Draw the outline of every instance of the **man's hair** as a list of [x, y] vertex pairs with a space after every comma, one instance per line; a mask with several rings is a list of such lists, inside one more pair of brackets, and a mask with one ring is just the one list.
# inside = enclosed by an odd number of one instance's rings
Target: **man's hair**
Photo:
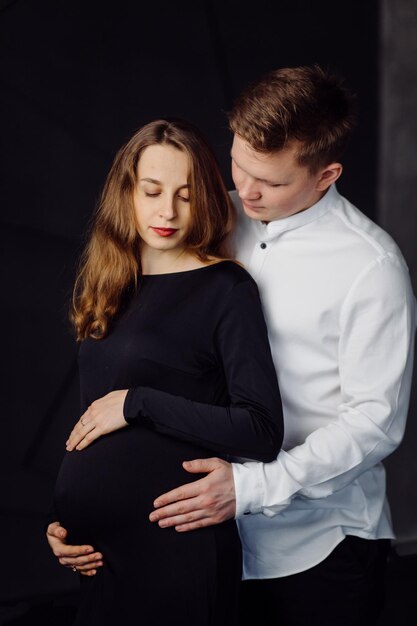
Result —
[[248, 143], [253, 150], [264, 153], [273, 153], [287, 147], [294, 141], [300, 142], [297, 154], [297, 160], [300, 165], [306, 166], [313, 172], [321, 167], [340, 160], [356, 120], [355, 95], [346, 88], [342, 79], [316, 65], [280, 69], [264, 74], [260, 79], [249, 84], [237, 98], [228, 116], [230, 129]]

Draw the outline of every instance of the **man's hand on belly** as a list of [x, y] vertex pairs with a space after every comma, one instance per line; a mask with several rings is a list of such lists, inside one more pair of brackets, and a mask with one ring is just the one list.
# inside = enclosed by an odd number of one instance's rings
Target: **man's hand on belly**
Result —
[[177, 531], [182, 532], [216, 524], [223, 522], [234, 517], [236, 509], [234, 481], [232, 467], [230, 463], [218, 458], [210, 458], [183, 462], [184, 469], [191, 473], [207, 473], [206, 477], [196, 481], [177, 488], [158, 497], [154, 502], [155, 510], [148, 516], [152, 522], [157, 522], [161, 528], [174, 526]]
[[60, 564], [72, 569], [83, 575], [92, 576], [96, 574], [97, 568], [103, 565], [103, 557], [101, 553], [95, 552], [93, 547], [89, 545], [75, 546], [68, 545], [66, 542], [67, 531], [58, 522], [53, 522], [48, 526], [46, 535], [48, 543], [54, 554], [58, 559]]
[[128, 425], [123, 415], [123, 409], [124, 403], [128, 390], [113, 391], [101, 398], [93, 402], [77, 423], [71, 433], [66, 443], [66, 451], [81, 450], [85, 448], [101, 436], [123, 428]]

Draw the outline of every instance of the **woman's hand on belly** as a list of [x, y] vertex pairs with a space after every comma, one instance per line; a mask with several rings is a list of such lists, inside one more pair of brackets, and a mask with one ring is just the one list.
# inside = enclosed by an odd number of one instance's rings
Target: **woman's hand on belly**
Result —
[[125, 427], [128, 425], [123, 415], [123, 409], [124, 403], [128, 390], [117, 390], [110, 393], [92, 403], [87, 410], [81, 417], [72, 431], [66, 443], [66, 447], [67, 451], [78, 450], [84, 449], [94, 441], [103, 435]]
[[103, 565], [103, 555], [99, 552], [95, 553], [91, 545], [74, 546], [66, 544], [67, 530], [61, 526], [59, 522], [54, 522], [48, 525], [47, 532], [47, 540], [51, 549], [61, 565], [70, 568], [74, 571], [86, 576], [92, 576], [96, 574], [98, 568]]

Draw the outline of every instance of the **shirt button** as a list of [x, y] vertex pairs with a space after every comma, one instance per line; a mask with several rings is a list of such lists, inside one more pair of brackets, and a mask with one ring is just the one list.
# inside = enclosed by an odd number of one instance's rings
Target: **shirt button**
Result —
[[267, 246], [267, 244], [263, 242], [260, 244], [261, 249], [265, 249]]

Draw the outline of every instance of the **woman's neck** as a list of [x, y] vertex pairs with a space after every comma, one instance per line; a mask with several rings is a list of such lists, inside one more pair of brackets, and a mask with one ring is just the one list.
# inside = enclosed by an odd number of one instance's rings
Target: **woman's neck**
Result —
[[198, 268], [207, 264], [186, 250], [180, 250], [176, 249], [163, 251], [145, 246], [141, 252], [141, 266], [143, 275], [162, 274], [166, 274], [180, 272]]

